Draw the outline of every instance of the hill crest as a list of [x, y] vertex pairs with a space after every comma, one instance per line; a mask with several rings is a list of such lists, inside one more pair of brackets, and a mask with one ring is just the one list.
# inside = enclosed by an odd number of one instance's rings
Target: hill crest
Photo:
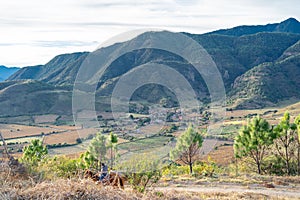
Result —
[[279, 23], [276, 23], [264, 25], [244, 25], [231, 28], [227, 29], [223, 29], [215, 31], [206, 34], [216, 34], [240, 37], [238, 36], [249, 35], [254, 34], [262, 32], [274, 32], [287, 33], [291, 33], [300, 34], [300, 23], [297, 19], [293, 18], [289, 18]]

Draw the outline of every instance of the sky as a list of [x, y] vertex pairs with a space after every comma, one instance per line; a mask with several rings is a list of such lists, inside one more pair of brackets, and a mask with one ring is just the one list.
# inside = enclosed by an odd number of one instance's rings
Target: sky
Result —
[[55, 56], [60, 54], [84, 51], [94, 51], [104, 42], [112, 37], [127, 31], [139, 29], [163, 29], [178, 32], [203, 33], [223, 28], [229, 28], [240, 25], [255, 25], [280, 22], [290, 17], [300, 20], [300, 8], [298, 0], [230, 0], [119, 0], [47, 0], [0, 0], [0, 65], [11, 67], [15, 66], [20, 67], [45, 64]]

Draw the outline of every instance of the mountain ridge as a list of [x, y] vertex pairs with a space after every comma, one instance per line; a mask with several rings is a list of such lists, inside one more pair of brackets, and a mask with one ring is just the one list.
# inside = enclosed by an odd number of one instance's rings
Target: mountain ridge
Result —
[[297, 19], [293, 18], [289, 18], [279, 23], [276, 23], [264, 25], [245, 25], [239, 26], [232, 28], [226, 29], [222, 29], [215, 31], [210, 32], [205, 34], [218, 34], [232, 36], [240, 36], [254, 34], [261, 32], [272, 32], [289, 33], [293, 33], [300, 34], [300, 23]]
[[[78, 70], [82, 62], [85, 58], [89, 52], [77, 52], [75, 53], [62, 54], [56, 56], [44, 65], [31, 66], [22, 68], [17, 72], [9, 77], [8, 80], [15, 80], [32, 79], [46, 82], [54, 84], [62, 84], [67, 82], [71, 80], [74, 81]], [[59, 76], [63, 74], [68, 74], [68, 78], [62, 78]], [[65, 70], [69, 67], [67, 66], [72, 66], [67, 70]]]
[[[300, 92], [297, 93], [300, 83], [297, 78], [300, 73], [300, 34], [288, 31], [298, 32], [299, 22], [291, 18], [280, 23], [272, 24], [272, 30], [281, 30], [268, 32], [256, 32], [258, 27], [254, 26], [253, 34], [249, 34], [248, 28], [241, 36], [235, 36], [214, 32], [203, 34], [196, 34], [184, 33], [203, 46], [215, 62], [223, 78], [228, 99], [231, 104], [242, 98], [236, 106], [237, 109], [258, 108], [277, 105], [281, 101], [292, 98], [300, 99]], [[28, 99], [33, 100], [35, 96], [43, 99], [44, 103], [39, 104], [40, 111], [33, 109], [23, 109], [19, 106], [11, 114], [13, 115], [17, 113], [25, 114], [30, 111], [30, 113], [61, 113], [61, 109], [65, 113], [71, 113], [64, 108], [70, 109], [72, 88], [78, 71], [82, 63], [90, 52], [78, 52], [76, 53], [59, 55], [54, 58], [44, 65], [23, 68], [9, 77], [8, 81], [0, 84], [0, 109], [1, 113], [10, 112], [8, 109], [1, 111], [2, 106], [22, 105], [31, 105]], [[168, 65], [183, 75], [197, 93], [197, 97], [203, 102], [209, 102], [209, 94], [201, 75], [184, 59], [169, 52], [155, 49], [141, 49], [124, 54], [115, 60], [107, 69], [98, 83], [96, 97], [109, 97], [115, 85], [122, 75], [137, 66], [151, 62]], [[145, 100], [156, 104], [163, 98], [176, 98], [166, 89], [152, 85], [145, 85], [134, 94], [133, 100]], [[12, 94], [4, 88], [19, 81], [23, 81], [20, 87], [24, 87], [27, 92], [19, 94], [30, 96], [26, 99], [22, 95], [17, 102], [9, 103], [3, 100]], [[27, 84], [23, 79], [32, 79], [35, 83], [30, 83], [31, 87], [41, 87], [46, 88], [45, 84], [50, 86], [41, 92], [42, 96], [38, 96], [36, 92], [28, 89]], [[115, 44], [97, 51], [103, 55], [114, 51], [120, 44]], [[132, 42], [145, 42], [142, 37], [133, 39]], [[62, 104], [58, 99], [64, 99]], [[95, 71], [95, 76], [100, 72]], [[281, 95], [278, 94], [283, 91]]]
[[1, 65], [0, 66], [0, 82], [6, 80], [10, 76], [20, 69], [21, 68], [15, 67], [8, 67]]

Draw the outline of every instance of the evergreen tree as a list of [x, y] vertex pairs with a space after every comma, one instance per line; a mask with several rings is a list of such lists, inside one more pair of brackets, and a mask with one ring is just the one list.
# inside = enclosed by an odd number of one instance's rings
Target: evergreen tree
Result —
[[80, 155], [80, 159], [79, 163], [78, 163], [81, 168], [86, 169], [94, 168], [98, 168], [98, 162], [97, 164], [96, 159], [95, 157], [91, 155], [89, 151], [87, 151], [85, 152]]
[[248, 121], [248, 124], [242, 128], [238, 136], [235, 138], [234, 145], [235, 156], [238, 158], [245, 157], [249, 157], [253, 159], [257, 166], [257, 170], [260, 175], [262, 172], [261, 167], [265, 157], [267, 155], [267, 151], [270, 146], [273, 142], [275, 136], [273, 132], [270, 128], [269, 123], [264, 119], [259, 116], [254, 118], [250, 121]]
[[203, 142], [203, 136], [196, 131], [195, 131], [193, 126], [189, 124], [189, 126], [185, 132], [178, 138], [175, 149], [170, 152], [170, 158], [173, 160], [179, 159], [181, 161], [185, 164], [189, 165], [191, 175], [193, 172], [193, 164], [195, 160], [197, 155], [199, 155], [199, 151], [201, 147]]
[[42, 144], [42, 141], [37, 139], [33, 140], [32, 140], [30, 145], [24, 147], [22, 156], [21, 161], [34, 167], [38, 166], [38, 163], [48, 154], [48, 150], [46, 146]]
[[296, 140], [296, 126], [294, 123], [290, 123], [290, 115], [287, 111], [285, 113], [279, 124], [275, 127], [274, 131], [276, 134], [275, 147], [277, 151], [279, 157], [284, 160], [286, 167], [286, 171], [289, 176], [291, 173], [291, 161], [292, 157], [293, 157]]
[[106, 140], [107, 140], [106, 136], [101, 133], [97, 133], [95, 137], [92, 140], [89, 146], [88, 145], [88, 150], [89, 154], [87, 158], [85, 159], [89, 158], [91, 161], [96, 162], [97, 160], [97, 167], [100, 167], [100, 163], [103, 162], [107, 161], [106, 155], [107, 153]]
[[113, 167], [115, 158], [117, 150], [117, 145], [118, 139], [117, 135], [112, 132], [111, 132], [109, 136], [108, 135], [107, 144], [107, 148], [109, 148], [110, 152], [110, 166], [112, 170]]
[[297, 158], [298, 168], [297, 172], [299, 177], [300, 175], [300, 116], [299, 114], [296, 118], [294, 123], [296, 124], [297, 130], [297, 136], [296, 134], [297, 138]]

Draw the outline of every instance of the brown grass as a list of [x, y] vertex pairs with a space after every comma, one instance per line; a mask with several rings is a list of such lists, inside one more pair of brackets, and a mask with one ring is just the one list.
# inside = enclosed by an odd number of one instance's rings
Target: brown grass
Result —
[[219, 165], [224, 166], [228, 166], [230, 164], [234, 161], [234, 153], [233, 146], [220, 146], [215, 150], [211, 151], [207, 156], [205, 156], [204, 160], [207, 160], [207, 158], [209, 155], [214, 162], [215, 162]]
[[[71, 179], [42, 180], [42, 177], [37, 174], [33, 176], [33, 175], [18, 177], [9, 175], [8, 170], [2, 171], [3, 167], [0, 170], [0, 199], [21, 199], [25, 200], [34, 199], [81, 199], [85, 200], [90, 199], [109, 199], [122, 199], [135, 200], [139, 199], [150, 200], [168, 199], [166, 200], [185, 199], [224, 199], [228, 200], [249, 199], [266, 199], [275, 200], [294, 199], [292, 198], [284, 197], [284, 192], [279, 196], [268, 194], [263, 194], [258, 191], [256, 192], [249, 191], [229, 192], [224, 191], [222, 186], [216, 186], [215, 190], [208, 190], [205, 188], [213, 183], [207, 180], [202, 184], [204, 184], [200, 191], [186, 190], [183, 188], [177, 188], [173, 186], [148, 188], [145, 194], [139, 193], [131, 189], [129, 185], [126, 185], [124, 190], [107, 186], [98, 185], [88, 179], [82, 179], [80, 175]], [[253, 177], [248, 176], [244, 178], [258, 179], [260, 181], [271, 183], [273, 180], [276, 188], [278, 184], [283, 185], [295, 183], [299, 183], [299, 177], [276, 177], [268, 176], [266, 177], [257, 175]], [[191, 183], [186, 183], [187, 189]], [[192, 189], [194, 185], [190, 185]]]
[[158, 133], [162, 128], [166, 128], [164, 126], [156, 124], [149, 124], [151, 125], [144, 126], [140, 128], [140, 131], [143, 133], [147, 134], [151, 134]]
[[[93, 128], [84, 129], [80, 129], [79, 127], [63, 125], [63, 126], [48, 125], [40, 126], [30, 126], [14, 124], [0, 124], [0, 129], [2, 134], [5, 139], [12, 139], [22, 137], [26, 137], [30, 136], [39, 135], [42, 133], [46, 134], [50, 134], [51, 135], [46, 135], [44, 139], [45, 144], [55, 144], [62, 143], [75, 144], [77, 138], [85, 138], [91, 134], [94, 134], [99, 131]], [[55, 134], [52, 133], [55, 132]]]
[[90, 199], [108, 200], [112, 199], [116, 200], [120, 199], [133, 200], [141, 199], [148, 200], [165, 199], [169, 200], [182, 199], [229, 199], [235, 200], [240, 199], [279, 199], [286, 199], [284, 198], [276, 198], [261, 194], [249, 193], [224, 193], [216, 191], [217, 192], [187, 192], [172, 190], [159, 191], [152, 189], [143, 194], [133, 191], [129, 188], [122, 190], [106, 186], [97, 185], [90, 180], [80, 179], [67, 180], [63, 179], [60, 179], [55, 181], [45, 181], [38, 183], [28, 180], [16, 180], [13, 182], [5, 182], [0, 190], [0, 199], [21, 199], [25, 200], [34, 199], [81, 199], [85, 200]]
[[34, 123], [38, 123], [36, 124], [43, 123], [54, 123], [58, 117], [58, 115], [55, 115], [51, 114], [49, 115], [41, 115], [35, 116], [33, 117], [34, 121]]
[[44, 139], [44, 143], [47, 144], [55, 144], [62, 143], [75, 144], [77, 138], [85, 138], [89, 135], [91, 134], [95, 134], [97, 132], [95, 129], [91, 128], [87, 129], [85, 129], [65, 132], [57, 134], [47, 135]]
[[0, 129], [2, 134], [5, 139], [20, 137], [36, 135], [41, 134], [42, 132], [46, 133], [50, 133], [54, 131], [62, 131], [66, 130], [59, 127], [45, 127], [29, 126], [13, 124], [0, 124]]

